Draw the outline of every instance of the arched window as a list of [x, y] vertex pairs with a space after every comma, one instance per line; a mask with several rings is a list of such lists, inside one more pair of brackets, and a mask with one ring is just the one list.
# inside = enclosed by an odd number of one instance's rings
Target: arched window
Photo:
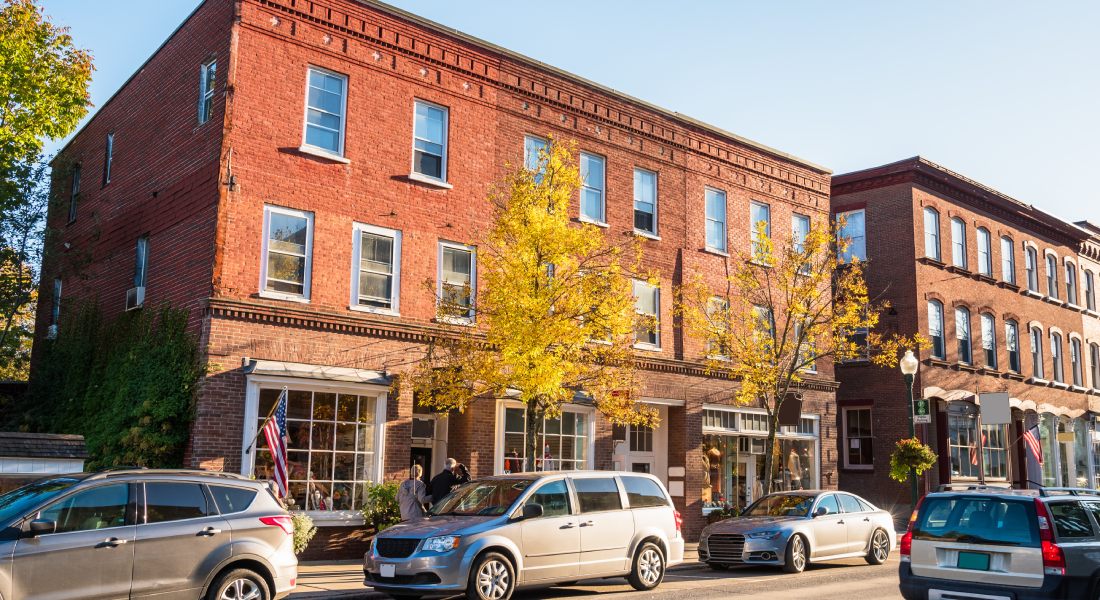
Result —
[[1059, 298], [1058, 289], [1058, 272], [1057, 257], [1052, 254], [1047, 254], [1046, 257], [1047, 281], [1047, 295], [1053, 298]]
[[1089, 344], [1090, 361], [1091, 383], [1092, 388], [1096, 389], [1100, 389], [1100, 344], [1094, 343]]
[[951, 219], [952, 265], [963, 269], [967, 269], [966, 237], [965, 230], [965, 223], [960, 219], [956, 217]]
[[1086, 308], [1095, 312], [1096, 308], [1095, 285], [1093, 271], [1085, 270], [1084, 275], [1084, 285]]
[[982, 337], [981, 341], [985, 366], [993, 369], [997, 369], [998, 364], [997, 355], [995, 320], [994, 316], [988, 313], [982, 313], [980, 317]]
[[1081, 344], [1080, 340], [1076, 338], [1070, 338], [1071, 370], [1072, 381], [1074, 386], [1084, 387], [1083, 376]]
[[1020, 357], [1018, 323], [1014, 320], [1006, 320], [1005, 325], [1006, 345], [1009, 361], [1009, 370], [1016, 373], [1021, 371]]
[[1065, 264], [1066, 294], [1066, 301], [1074, 305], [1078, 305], [1077, 280], [1076, 265], [1072, 262], [1066, 259]]
[[940, 238], [940, 225], [939, 212], [930, 207], [925, 207], [924, 212], [925, 254], [926, 257], [939, 261], [941, 260]]
[[1038, 294], [1039, 290], [1037, 251], [1034, 247], [1028, 246], [1025, 250], [1025, 265], [1027, 281], [1027, 289]]
[[936, 300], [932, 300], [928, 302], [928, 320], [929, 336], [932, 342], [931, 354], [934, 359], [946, 360], [944, 329], [944, 311], [943, 304]]
[[991, 238], [989, 230], [980, 226], [977, 230], [978, 256], [978, 268], [980, 274], [992, 277], [992, 267]]
[[1050, 336], [1051, 340], [1052, 372], [1053, 381], [1059, 383], [1064, 383], [1064, 377], [1062, 359], [1063, 350], [1062, 349], [1062, 335], [1057, 332], [1051, 332]]
[[958, 357], [958, 361], [963, 363], [972, 364], [971, 326], [970, 328], [970, 311], [964, 307], [957, 307], [955, 311], [955, 319]]
[[1044, 379], [1043, 341], [1042, 330], [1038, 327], [1031, 327], [1029, 333], [1031, 349], [1032, 365], [1032, 376], [1037, 379]]
[[1014, 244], [1012, 239], [1006, 236], [1001, 238], [1001, 253], [1002, 275], [1002, 280], [1008, 283], [1013, 284], [1017, 283], [1016, 282], [1014, 252]]

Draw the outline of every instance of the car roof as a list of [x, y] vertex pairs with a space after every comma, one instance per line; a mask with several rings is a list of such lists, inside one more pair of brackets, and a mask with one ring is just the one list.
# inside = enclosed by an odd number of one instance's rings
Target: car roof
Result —
[[267, 481], [254, 480], [238, 474], [214, 471], [175, 469], [157, 469], [135, 468], [121, 468], [109, 469], [97, 472], [77, 474], [73, 477], [88, 481], [114, 479], [136, 480], [145, 479], [197, 479], [209, 482], [218, 481], [239, 484], [243, 483], [260, 486], [266, 485]]
[[525, 472], [514, 473], [495, 475], [479, 478], [478, 481], [493, 480], [501, 480], [522, 479], [526, 480], [565, 476], [573, 478], [583, 478], [617, 476], [643, 477], [657, 481], [659, 481], [653, 474], [632, 472], [628, 471], [607, 471], [597, 470], [577, 471], [560, 470], [556, 471], [547, 471]]

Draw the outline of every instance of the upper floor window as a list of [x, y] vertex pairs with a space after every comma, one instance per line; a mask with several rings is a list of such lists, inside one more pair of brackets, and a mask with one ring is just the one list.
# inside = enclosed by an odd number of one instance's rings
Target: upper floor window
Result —
[[729, 354], [727, 335], [730, 304], [727, 299], [717, 296], [709, 297], [706, 307], [706, 314], [709, 321], [712, 334], [706, 341], [707, 356], [714, 358], [728, 358]]
[[639, 168], [634, 168], [634, 230], [657, 236], [657, 173]]
[[931, 353], [932, 357], [943, 360], [946, 358], [945, 347], [943, 304], [936, 300], [932, 300], [928, 302], [929, 336], [932, 342]]
[[1062, 361], [1062, 334], [1052, 331], [1050, 335], [1051, 341], [1052, 373], [1053, 381], [1060, 383], [1064, 382], [1063, 366]]
[[1089, 343], [1090, 360], [1091, 386], [1095, 389], [1100, 389], [1100, 344], [1094, 343]]
[[1078, 304], [1077, 286], [1077, 276], [1075, 264], [1067, 260], [1064, 265], [1066, 281], [1066, 301], [1071, 304], [1076, 305]]
[[941, 261], [940, 228], [940, 219], [939, 212], [929, 206], [923, 209], [924, 221], [925, 256], [933, 259], [937, 261]]
[[971, 337], [970, 314], [969, 310], [964, 307], [957, 307], [955, 311], [955, 318], [958, 358], [959, 362], [970, 364], [972, 363], [972, 350]]
[[308, 300], [310, 292], [313, 214], [309, 212], [271, 206], [264, 206], [264, 238], [262, 272], [263, 292], [278, 297]]
[[148, 252], [148, 236], [142, 236], [137, 239], [136, 245], [135, 264], [133, 282], [133, 287], [137, 288], [146, 286], [146, 280]]
[[708, 249], [726, 252], [727, 248], [726, 203], [726, 192], [708, 187], [705, 191], [705, 225], [706, 245]]
[[73, 166], [72, 171], [70, 194], [68, 212], [68, 222], [71, 223], [75, 221], [77, 217], [77, 212], [79, 200], [81, 177], [81, 165], [78, 163]]
[[113, 152], [113, 147], [114, 133], [108, 133], [106, 137], [104, 157], [104, 162], [103, 179], [102, 184], [105, 186], [110, 183], [112, 174]]
[[1070, 338], [1071, 366], [1071, 373], [1073, 385], [1080, 387], [1084, 386], [1083, 377], [1081, 342], [1078, 338]]
[[853, 468], [864, 468], [869, 469], [873, 467], [873, 451], [874, 439], [871, 420], [872, 411], [870, 407], [843, 408], [844, 431], [846, 440], [843, 447], [847, 448], [844, 467]]
[[1019, 335], [1017, 322], [1013, 320], [1006, 320], [1005, 325], [1006, 345], [1009, 361], [1009, 370], [1017, 373], [1021, 372], [1019, 342], [1018, 335]]
[[536, 172], [536, 182], [541, 181], [542, 170], [539, 165], [542, 157], [548, 150], [548, 140], [527, 134], [524, 138], [524, 164], [529, 171]]
[[639, 318], [635, 330], [635, 337], [636, 345], [655, 348], [660, 348], [659, 325], [659, 287], [642, 280], [633, 280], [633, 291], [635, 298], [635, 311]]
[[837, 218], [842, 224], [838, 235], [847, 241], [847, 247], [840, 259], [848, 264], [854, 260], [865, 261], [867, 257], [866, 252], [865, 225], [865, 211], [861, 209], [840, 213]]
[[443, 182], [447, 181], [447, 156], [448, 108], [417, 99], [414, 104], [413, 173]]
[[809, 216], [794, 213], [792, 216], [792, 246], [795, 251], [800, 253], [805, 251], [805, 242], [809, 234], [811, 225], [811, 221]]
[[1028, 290], [1038, 293], [1039, 289], [1038, 274], [1037, 250], [1033, 247], [1029, 246], [1025, 248], [1025, 266]]
[[605, 158], [591, 153], [581, 152], [580, 157], [580, 174], [582, 182], [580, 205], [580, 211], [581, 219], [591, 221], [602, 224], [606, 223], [605, 208]]
[[1042, 332], [1040, 328], [1036, 327], [1030, 327], [1029, 334], [1031, 347], [1032, 367], [1032, 371], [1033, 377], [1040, 379], [1044, 379], [1044, 365], [1042, 345]]
[[753, 201], [750, 205], [751, 251], [754, 257], [766, 251], [761, 234], [769, 239], [771, 235], [770, 224], [770, 206], [766, 204]]
[[59, 324], [60, 316], [62, 293], [62, 280], [59, 278], [55, 278], [53, 284], [53, 292], [51, 300], [51, 319], [50, 324], [55, 328]]
[[356, 223], [354, 227], [353, 270], [353, 289], [352, 306], [370, 311], [397, 314], [399, 310], [401, 249], [401, 232], [389, 229]]
[[965, 224], [961, 219], [956, 217], [951, 220], [952, 261], [954, 266], [964, 269], [968, 269], [966, 246], [966, 241]]
[[212, 117], [217, 64], [214, 59], [200, 66], [198, 117], [199, 126], [205, 123]]
[[1086, 306], [1087, 310], [1095, 311], [1096, 307], [1095, 286], [1094, 275], [1091, 270], [1084, 270], [1084, 290]]
[[997, 355], [996, 338], [995, 319], [992, 314], [982, 313], [980, 317], [982, 333], [982, 346], [985, 366], [992, 369], [996, 369], [998, 365]]
[[450, 242], [440, 241], [439, 291], [445, 318], [468, 322], [474, 320], [474, 299], [476, 295], [476, 255], [474, 247]]
[[1017, 283], [1016, 282], [1014, 252], [1014, 244], [1012, 239], [1008, 237], [1001, 237], [1001, 258], [1002, 280], [1008, 283], [1013, 284]]
[[1059, 295], [1058, 290], [1059, 286], [1058, 277], [1058, 271], [1057, 258], [1052, 254], [1047, 254], [1046, 257], [1047, 281], [1047, 295], [1053, 298], [1058, 298]]
[[342, 157], [344, 150], [344, 136], [347, 89], [347, 77], [343, 75], [315, 67], [309, 67], [308, 75], [307, 100], [306, 104], [305, 145]]
[[979, 262], [978, 267], [980, 275], [992, 276], [992, 265], [991, 242], [990, 232], [984, 227], [977, 228], [978, 258]]

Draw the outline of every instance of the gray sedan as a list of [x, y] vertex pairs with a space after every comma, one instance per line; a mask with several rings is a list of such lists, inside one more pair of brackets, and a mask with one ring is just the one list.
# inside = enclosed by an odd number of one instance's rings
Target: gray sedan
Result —
[[751, 505], [739, 516], [709, 525], [702, 532], [699, 547], [699, 559], [717, 570], [736, 564], [774, 565], [792, 573], [802, 572], [808, 563], [863, 556], [871, 564], [884, 564], [895, 544], [896, 535], [891, 514], [852, 494], [827, 491], [795, 491], [766, 495]]

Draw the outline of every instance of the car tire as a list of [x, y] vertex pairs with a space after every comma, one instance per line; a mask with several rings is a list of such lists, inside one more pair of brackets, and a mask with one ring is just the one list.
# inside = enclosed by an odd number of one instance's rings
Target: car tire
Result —
[[514, 592], [516, 584], [514, 568], [508, 558], [498, 552], [487, 552], [476, 559], [470, 571], [465, 594], [468, 600], [509, 600]]
[[876, 529], [872, 534], [869, 545], [868, 553], [865, 557], [866, 562], [872, 565], [880, 565], [886, 562], [890, 553], [889, 535], [883, 529]]
[[808, 560], [808, 547], [804, 538], [799, 533], [791, 536], [787, 544], [784, 557], [783, 571], [789, 573], [801, 573], [806, 567]]
[[627, 578], [631, 586], [637, 591], [647, 591], [656, 588], [663, 580], [665, 573], [665, 558], [659, 547], [651, 542], [644, 542], [635, 554], [631, 571]]
[[262, 576], [249, 569], [234, 569], [224, 573], [217, 578], [208, 590], [206, 600], [271, 600], [271, 594], [266, 581]]

